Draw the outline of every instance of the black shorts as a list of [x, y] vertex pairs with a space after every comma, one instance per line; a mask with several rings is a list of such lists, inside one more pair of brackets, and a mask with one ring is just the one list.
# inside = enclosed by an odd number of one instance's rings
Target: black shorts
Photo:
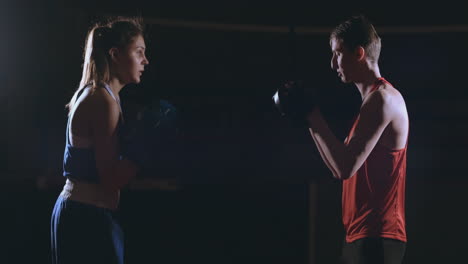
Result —
[[380, 237], [378, 238], [365, 238], [359, 239], [350, 243], [344, 242], [341, 259], [341, 264], [401, 264], [403, 259], [406, 247], [406, 243], [402, 241]]

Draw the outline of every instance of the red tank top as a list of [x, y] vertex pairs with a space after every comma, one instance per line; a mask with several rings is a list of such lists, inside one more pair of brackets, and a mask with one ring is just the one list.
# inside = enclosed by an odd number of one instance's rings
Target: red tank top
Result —
[[[406, 242], [405, 215], [405, 193], [407, 144], [403, 149], [393, 150], [377, 143], [372, 151], [366, 160], [356, 173], [350, 178], [343, 181], [342, 200], [342, 216], [346, 234], [346, 241], [350, 243], [358, 239], [366, 237], [382, 237], [394, 239]], [[349, 144], [349, 141], [359, 121], [359, 115], [355, 121], [351, 129], [345, 144]], [[384, 78], [380, 78], [371, 91], [375, 91], [381, 84], [386, 83], [390, 84]]]

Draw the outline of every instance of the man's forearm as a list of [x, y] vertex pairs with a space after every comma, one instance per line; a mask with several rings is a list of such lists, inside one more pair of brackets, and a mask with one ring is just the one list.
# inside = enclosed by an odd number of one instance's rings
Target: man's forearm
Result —
[[325, 164], [330, 170], [335, 178], [338, 178], [338, 176], [335, 169], [333, 167], [328, 160], [328, 159], [324, 153], [324, 152], [320, 145], [317, 141], [316, 137], [315, 137], [313, 132], [311, 130], [310, 132], [311, 136], [315, 143], [318, 151], [323, 160]]
[[320, 154], [322, 158], [327, 166], [331, 170], [335, 177], [342, 179], [349, 177], [349, 166], [347, 166], [349, 158], [348, 157], [345, 145], [337, 139], [328, 126], [318, 109], [308, 115], [309, 131], [313, 139], [316, 144]]

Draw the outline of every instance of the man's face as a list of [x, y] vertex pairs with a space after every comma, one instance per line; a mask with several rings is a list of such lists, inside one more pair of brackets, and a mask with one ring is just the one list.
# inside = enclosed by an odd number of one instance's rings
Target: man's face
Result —
[[341, 39], [332, 38], [330, 41], [331, 50], [332, 50], [331, 68], [337, 72], [339, 78], [345, 83], [349, 83], [353, 81], [353, 76], [356, 69], [357, 63], [357, 56], [347, 48], [344, 45]]

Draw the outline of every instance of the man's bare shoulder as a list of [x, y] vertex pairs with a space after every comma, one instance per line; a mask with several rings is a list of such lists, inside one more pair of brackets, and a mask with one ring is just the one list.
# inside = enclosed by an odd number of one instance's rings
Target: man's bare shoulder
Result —
[[384, 108], [398, 108], [405, 105], [405, 101], [402, 95], [397, 88], [394, 87], [388, 84], [386, 84], [372, 94], [369, 99], [372, 100], [376, 100], [381, 103]]

